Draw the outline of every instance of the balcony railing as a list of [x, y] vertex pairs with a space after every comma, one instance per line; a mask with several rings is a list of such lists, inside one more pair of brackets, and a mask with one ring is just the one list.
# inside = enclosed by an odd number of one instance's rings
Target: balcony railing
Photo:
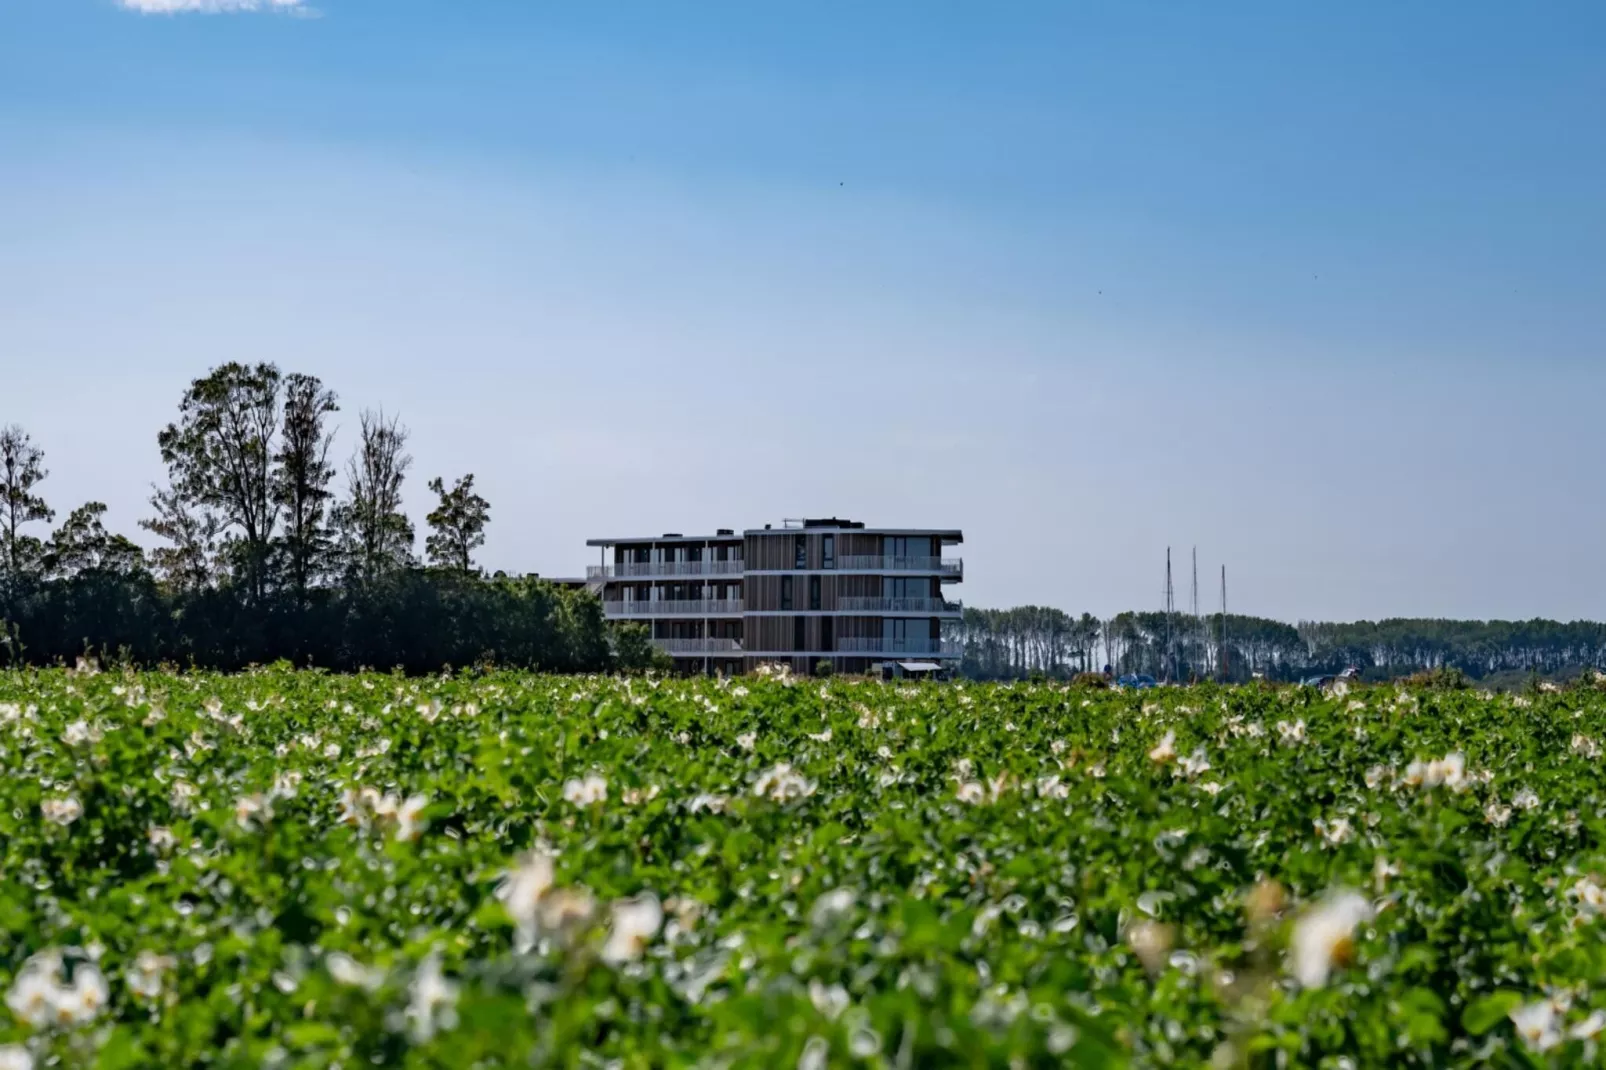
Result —
[[963, 651], [959, 642], [924, 639], [876, 638], [840, 638], [836, 640], [835, 648], [838, 653], [881, 655], [960, 655]]
[[742, 654], [742, 645], [740, 640], [728, 638], [667, 638], [650, 640], [654, 646], [666, 653], [674, 655], [727, 654]]
[[742, 614], [744, 604], [742, 599], [704, 600], [658, 600], [604, 601], [604, 608], [606, 617], [624, 618], [660, 616], [729, 616]]
[[962, 603], [938, 598], [920, 597], [843, 597], [837, 599], [837, 609], [842, 612], [869, 613], [954, 614], [960, 614], [963, 609]]
[[836, 569], [848, 571], [888, 571], [935, 572], [943, 575], [960, 576], [963, 571], [962, 559], [920, 556], [864, 555], [844, 555], [837, 559]]
[[672, 562], [631, 562], [587, 567], [586, 574], [588, 580], [653, 577], [706, 576], [718, 576], [739, 575], [743, 570], [743, 560], [711, 560]]

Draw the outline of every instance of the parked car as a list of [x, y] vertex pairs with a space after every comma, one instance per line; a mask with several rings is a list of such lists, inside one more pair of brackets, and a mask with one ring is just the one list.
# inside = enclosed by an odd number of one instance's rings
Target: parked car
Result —
[[1157, 687], [1157, 680], [1152, 676], [1147, 674], [1129, 673], [1118, 678], [1115, 682], [1116, 686], [1121, 688], [1142, 689]]
[[1326, 674], [1310, 677], [1301, 681], [1302, 686], [1318, 688], [1327, 688], [1339, 681], [1347, 681], [1358, 677], [1358, 668], [1351, 666], [1336, 674]]

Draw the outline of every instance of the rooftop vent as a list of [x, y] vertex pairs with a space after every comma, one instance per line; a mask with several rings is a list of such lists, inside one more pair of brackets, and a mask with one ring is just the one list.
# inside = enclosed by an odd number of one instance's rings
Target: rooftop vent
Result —
[[812, 518], [803, 520], [803, 527], [808, 528], [825, 528], [860, 529], [864, 528], [864, 523], [834, 518]]
[[718, 536], [734, 536], [734, 529], [723, 529], [717, 529], [716, 534]]
[[661, 538], [679, 538], [683, 537], [682, 533], [664, 533]]

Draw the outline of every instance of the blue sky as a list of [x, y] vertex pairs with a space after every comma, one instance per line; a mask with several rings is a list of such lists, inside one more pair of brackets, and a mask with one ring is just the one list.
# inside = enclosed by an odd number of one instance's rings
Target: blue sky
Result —
[[[967, 602], [1037, 602], [1102, 613], [1160, 603], [1165, 546], [1198, 548], [1207, 591], [1225, 561], [1234, 609], [1299, 619], [1401, 615], [1606, 617], [1606, 495], [1599, 491], [1606, 335], [1606, 9], [1594, 3], [1354, 5], [537, 3], [508, 0], [262, 0], [255, 12], [143, 14], [111, 0], [0, 0], [0, 422], [21, 422], [49, 452], [53, 505], [105, 500], [115, 526], [132, 531], [162, 470], [154, 441], [187, 381], [221, 360], [267, 360], [319, 375], [342, 396], [342, 455], [359, 409], [384, 405], [413, 429], [410, 508], [421, 520], [429, 477], [472, 471], [494, 507], [485, 565], [550, 574], [578, 572], [589, 536], [752, 526], [806, 513], [966, 529]], [[129, 0], [134, 6], [195, 5], [207, 0]]]

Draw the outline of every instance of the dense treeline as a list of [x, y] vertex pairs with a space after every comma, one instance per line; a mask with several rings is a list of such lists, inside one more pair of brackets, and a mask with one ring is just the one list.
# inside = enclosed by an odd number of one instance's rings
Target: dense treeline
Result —
[[415, 555], [416, 533], [402, 506], [402, 489], [411, 464], [404, 425], [380, 412], [361, 412], [342, 494], [336, 494], [332, 419], [338, 399], [314, 377], [231, 362], [194, 381], [180, 401], [178, 418], [156, 436], [169, 481], [151, 494], [152, 514], [139, 525], [161, 540], [148, 552], [128, 537], [105, 529], [105, 505], [93, 501], [76, 508], [51, 532], [56, 513], [42, 494], [45, 454], [19, 426], [0, 429], [0, 664], [70, 662], [81, 655], [226, 669], [281, 660], [336, 669], [400, 667], [414, 673], [484, 662], [559, 671], [646, 668], [657, 660], [640, 626], [610, 627], [596, 598], [529, 577], [487, 576], [472, 562], [489, 522], [490, 504], [474, 490], [474, 475], [427, 484], [435, 498], [422, 562]]
[[1291, 679], [1356, 667], [1365, 678], [1382, 679], [1435, 669], [1454, 668], [1474, 679], [1514, 673], [1553, 676], [1588, 667], [1606, 671], [1606, 623], [1535, 620], [1523, 622], [1398, 619], [1344, 623], [1302, 622], [1298, 626], [1259, 617], [1217, 614], [1200, 620], [1157, 612], [1126, 612], [1104, 621], [1084, 612], [1079, 618], [1053, 608], [1028, 606], [1002, 610], [967, 609], [956, 636], [963, 644], [963, 672], [975, 678], [1018, 678], [1036, 674], [1063, 676], [1110, 667], [1115, 673], [1147, 673], [1159, 679], [1248, 678]]

